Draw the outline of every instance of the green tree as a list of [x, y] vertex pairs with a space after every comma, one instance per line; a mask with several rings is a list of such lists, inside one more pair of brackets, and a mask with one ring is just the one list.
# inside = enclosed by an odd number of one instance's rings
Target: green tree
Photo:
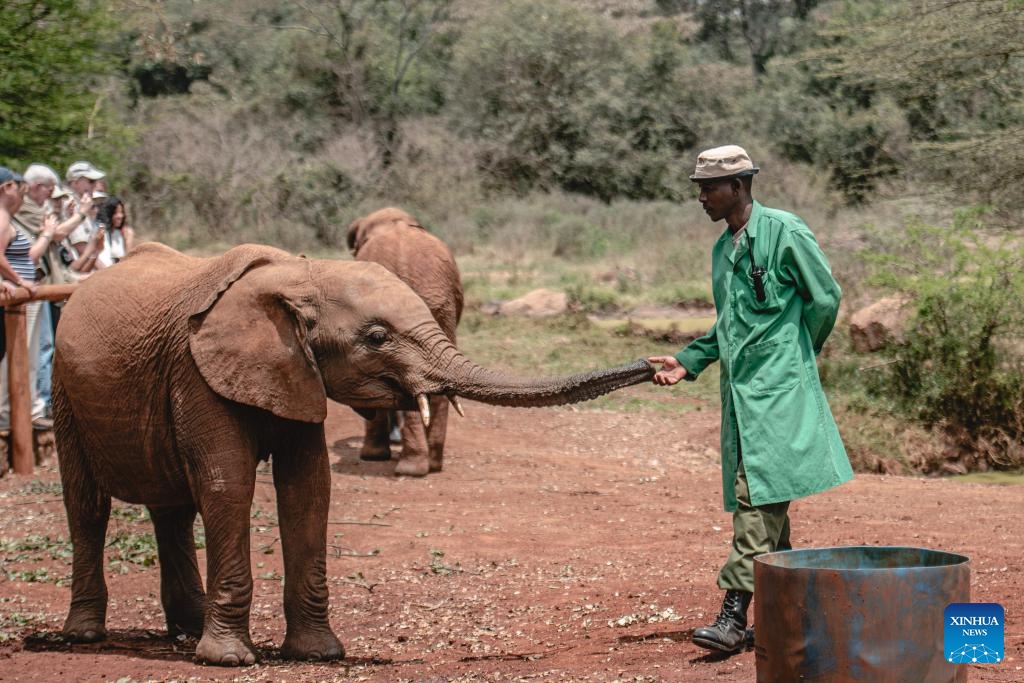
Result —
[[65, 160], [68, 154], [81, 149], [96, 126], [100, 100], [95, 88], [101, 77], [112, 68], [112, 56], [103, 49], [103, 41], [112, 35], [105, 5], [97, 0], [2, 0], [0, 6], [0, 53], [4, 57], [0, 72], [0, 157], [6, 163], [18, 166], [38, 160]]
[[921, 0], [913, 2], [871, 3], [878, 9], [871, 15], [853, 15], [837, 26], [832, 38], [839, 44], [822, 53], [832, 65], [829, 71], [854, 84], [891, 95], [904, 110], [915, 155], [908, 167], [918, 177], [947, 181], [971, 199], [994, 203], [1018, 220], [1024, 200], [1024, 105], [1024, 1], [1017, 0]]
[[294, 42], [294, 74], [297, 78], [290, 89], [293, 104], [300, 108], [329, 106], [339, 119], [372, 127], [382, 165], [389, 168], [400, 140], [400, 119], [413, 113], [436, 112], [442, 102], [441, 73], [445, 66], [450, 39], [448, 24], [452, 0], [292, 0], [294, 22], [278, 22], [278, 28], [298, 31], [303, 35]]
[[591, 105], [608, 88], [621, 52], [611, 29], [596, 16], [560, 2], [540, 3], [519, 0], [507, 3], [469, 28], [456, 47], [449, 107], [455, 128], [479, 141], [481, 167], [496, 184], [524, 192], [536, 187], [547, 188], [559, 186], [569, 173], [575, 158], [586, 145], [598, 112]]

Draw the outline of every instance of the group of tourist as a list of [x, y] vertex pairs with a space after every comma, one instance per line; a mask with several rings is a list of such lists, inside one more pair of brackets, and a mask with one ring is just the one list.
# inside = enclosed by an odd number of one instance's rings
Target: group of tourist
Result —
[[[63, 183], [52, 167], [34, 162], [21, 173], [0, 165], [0, 304], [20, 287], [33, 293], [39, 284], [63, 284], [76, 282], [96, 271], [114, 265], [131, 249], [134, 234], [128, 223], [124, 201], [109, 192], [106, 173], [86, 161], [78, 161], [68, 166]], [[38, 429], [51, 429], [51, 379], [54, 335], [62, 304], [43, 301], [32, 301], [24, 305], [28, 338], [32, 425]], [[10, 414], [7, 363], [0, 363], [0, 431], [9, 429]]]

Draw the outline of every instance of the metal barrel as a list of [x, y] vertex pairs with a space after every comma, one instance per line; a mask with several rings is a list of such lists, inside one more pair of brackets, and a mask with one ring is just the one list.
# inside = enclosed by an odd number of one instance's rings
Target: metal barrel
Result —
[[911, 547], [877, 547], [864, 546], [791, 550], [761, 555], [755, 558], [755, 638], [756, 680], [760, 683], [817, 682], [912, 683], [960, 683], [967, 680], [967, 666], [948, 663], [944, 651], [944, 608], [951, 602], [970, 602], [970, 559], [963, 555]]

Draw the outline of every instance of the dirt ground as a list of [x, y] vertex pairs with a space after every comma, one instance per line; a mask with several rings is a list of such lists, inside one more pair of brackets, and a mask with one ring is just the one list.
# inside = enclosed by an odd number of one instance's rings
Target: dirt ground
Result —
[[[159, 603], [158, 569], [142, 560], [117, 564], [108, 574], [110, 640], [93, 646], [67, 646], [57, 637], [69, 602], [67, 547], [31, 552], [32, 538], [67, 536], [56, 470], [0, 479], [0, 536], [6, 553], [0, 579], [0, 680], [30, 680], [455, 681], [754, 681], [754, 651], [727, 658], [712, 656], [688, 642], [693, 629], [710, 621], [721, 601], [714, 577], [730, 546], [730, 517], [721, 510], [717, 446], [718, 414], [705, 410], [670, 418], [658, 412], [624, 413], [566, 409], [528, 410], [499, 409], [467, 402], [467, 418], [453, 416], [445, 471], [425, 479], [394, 478], [391, 464], [360, 462], [361, 421], [346, 408], [332, 405], [327, 425], [334, 479], [328, 543], [332, 625], [346, 646], [346, 660], [328, 664], [289, 663], [276, 657], [284, 632], [274, 493], [269, 473], [260, 473], [253, 510], [252, 561], [256, 587], [250, 629], [264, 661], [242, 670], [205, 667], [193, 663], [195, 641], [166, 639]], [[906, 545], [953, 551], [971, 556], [972, 600], [1000, 602], [1006, 610], [1006, 660], [1001, 664], [970, 667], [970, 681], [1024, 681], [1024, 540], [1024, 487], [860, 474], [852, 483], [793, 504], [794, 546]], [[123, 513], [112, 519], [108, 539], [120, 530], [149, 531], [148, 524]]]

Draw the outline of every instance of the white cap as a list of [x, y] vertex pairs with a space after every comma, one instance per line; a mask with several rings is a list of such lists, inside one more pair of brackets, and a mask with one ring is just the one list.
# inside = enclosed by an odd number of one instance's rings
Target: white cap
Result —
[[78, 161], [69, 166], [66, 177], [69, 181], [84, 177], [91, 180], [98, 180], [103, 178], [107, 175], [87, 161]]

